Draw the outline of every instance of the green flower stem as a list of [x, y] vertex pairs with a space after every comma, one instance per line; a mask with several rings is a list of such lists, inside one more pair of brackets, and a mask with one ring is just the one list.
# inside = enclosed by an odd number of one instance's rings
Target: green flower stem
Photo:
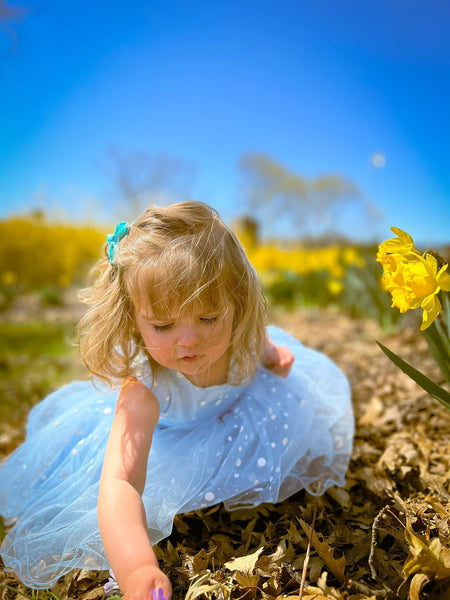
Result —
[[428, 393], [441, 403], [445, 407], [450, 410], [450, 393], [442, 387], [437, 384], [415, 368], [379, 342], [376, 343], [391, 361]]
[[441, 315], [442, 315], [442, 320], [447, 332], [447, 338], [449, 342], [449, 347], [450, 345], [450, 294], [446, 293], [448, 294], [443, 294], [442, 301], [442, 305], [443, 307]]
[[449, 331], [447, 325], [449, 316], [448, 309], [448, 299], [446, 294], [443, 300], [444, 304], [443, 310], [441, 314], [442, 318], [442, 323], [437, 319], [431, 324], [429, 328], [422, 332], [423, 335], [426, 340], [434, 359], [438, 365], [445, 380], [450, 384], [450, 344]]

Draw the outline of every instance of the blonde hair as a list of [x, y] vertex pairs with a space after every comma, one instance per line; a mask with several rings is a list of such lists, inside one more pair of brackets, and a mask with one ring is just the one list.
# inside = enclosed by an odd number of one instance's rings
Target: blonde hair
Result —
[[106, 257], [97, 262], [98, 277], [92, 286], [80, 292], [80, 299], [91, 307], [78, 324], [80, 354], [90, 373], [112, 386], [119, 379], [137, 375], [136, 366], [143, 357], [148, 358], [153, 374], [157, 365], [148, 353], [135, 322], [135, 310], [150, 306], [156, 316], [169, 314], [174, 307], [183, 312], [189, 311], [197, 302], [206, 302], [224, 314], [231, 303], [234, 313], [230, 353], [233, 367], [229, 371], [229, 382], [236, 384], [252, 377], [264, 346], [265, 335], [266, 307], [257, 273], [246, 257], [244, 249], [234, 234], [223, 222], [213, 208], [201, 202], [188, 201], [164, 207], [149, 205], [146, 210], [132, 225], [127, 236], [120, 241], [112, 265]]

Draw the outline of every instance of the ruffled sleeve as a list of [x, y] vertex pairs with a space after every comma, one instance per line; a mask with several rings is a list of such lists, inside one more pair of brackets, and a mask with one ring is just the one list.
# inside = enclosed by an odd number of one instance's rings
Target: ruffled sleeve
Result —
[[150, 365], [146, 357], [142, 356], [137, 359], [134, 371], [138, 380], [154, 394], [158, 401], [160, 406], [162, 416], [166, 415], [168, 411], [171, 399], [171, 395], [169, 387], [169, 383], [167, 378], [164, 374], [163, 369], [159, 368], [155, 374], [153, 373]]

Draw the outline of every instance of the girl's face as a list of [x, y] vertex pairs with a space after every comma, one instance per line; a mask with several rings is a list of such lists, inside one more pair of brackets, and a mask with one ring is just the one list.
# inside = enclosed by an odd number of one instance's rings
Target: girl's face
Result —
[[225, 383], [228, 375], [229, 349], [231, 344], [234, 310], [230, 307], [223, 315], [199, 304], [189, 315], [168, 315], [163, 319], [156, 317], [150, 307], [140, 310], [136, 309], [136, 323], [150, 356], [160, 365], [183, 373], [189, 381], [195, 385], [203, 387]]

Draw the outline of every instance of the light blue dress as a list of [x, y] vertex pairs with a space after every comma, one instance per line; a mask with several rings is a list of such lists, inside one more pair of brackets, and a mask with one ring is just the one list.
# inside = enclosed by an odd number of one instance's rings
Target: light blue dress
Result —
[[[267, 331], [275, 343], [289, 346], [296, 358], [290, 376], [284, 379], [260, 367], [251, 382], [241, 386], [219, 385], [203, 388], [191, 384], [182, 374], [162, 368], [158, 371], [152, 389], [161, 404], [161, 417], [153, 438], [143, 499], [146, 510], [151, 542], [156, 543], [171, 534], [174, 515], [223, 502], [226, 508], [251, 507], [264, 502], [278, 502], [303, 488], [320, 495], [331, 485], [343, 485], [352, 446], [354, 424], [348, 380], [325, 355], [307, 348], [279, 329], [271, 327]], [[119, 392], [97, 391], [90, 382], [75, 382], [53, 393], [31, 410], [26, 441], [0, 467], [0, 512], [12, 526], [0, 550], [6, 566], [14, 571], [25, 584], [31, 587], [51, 587], [59, 577], [74, 568], [100, 570], [109, 568], [100, 537], [96, 512], [99, 481], [106, 444]], [[151, 387], [150, 378], [142, 374], [143, 382]]]

